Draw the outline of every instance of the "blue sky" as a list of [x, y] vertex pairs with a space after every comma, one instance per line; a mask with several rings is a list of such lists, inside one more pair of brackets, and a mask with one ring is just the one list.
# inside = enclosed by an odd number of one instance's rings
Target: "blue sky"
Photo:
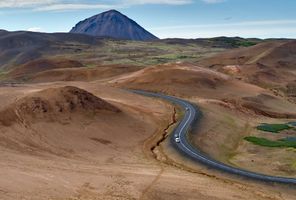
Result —
[[46, 32], [67, 32], [78, 22], [91, 16], [110, 9], [116, 9], [133, 19], [149, 31], [161, 38], [175, 37], [184, 38], [194, 38], [224, 36], [239, 36], [243, 37], [276, 38], [296, 38], [296, 0], [149, 0], [53, 0], [0, 0], [0, 29], [4, 29], [12, 31], [19, 30], [26, 30]]

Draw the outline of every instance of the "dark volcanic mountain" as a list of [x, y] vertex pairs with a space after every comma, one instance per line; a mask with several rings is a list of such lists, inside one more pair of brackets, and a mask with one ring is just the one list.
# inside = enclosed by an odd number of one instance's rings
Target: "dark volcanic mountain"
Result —
[[70, 32], [71, 33], [87, 34], [88, 35], [104, 37], [109, 37], [119, 39], [134, 40], [145, 41], [150, 40], [154, 40], [158, 39], [157, 37], [147, 31], [134, 21], [119, 12], [115, 10], [111, 10], [94, 16], [78, 23]]

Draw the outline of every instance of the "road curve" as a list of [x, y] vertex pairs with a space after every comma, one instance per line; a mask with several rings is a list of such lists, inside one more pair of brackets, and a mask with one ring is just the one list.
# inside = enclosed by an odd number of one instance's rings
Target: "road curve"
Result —
[[[195, 122], [197, 122], [201, 116], [201, 113], [197, 106], [194, 105], [187, 101], [174, 97], [158, 93], [153, 93], [144, 91], [136, 90], [130, 90], [134, 93], [150, 97], [154, 97], [164, 99], [180, 106], [185, 110], [184, 118], [180, 122], [171, 135], [171, 142], [175, 144], [174, 146], [180, 151], [195, 160], [213, 168], [229, 173], [249, 178], [267, 182], [281, 183], [290, 184], [296, 184], [296, 179], [292, 178], [273, 176], [266, 175], [253, 172], [234, 167], [223, 163], [213, 159], [204, 153], [201, 152], [198, 148], [193, 146], [189, 141], [187, 135], [188, 137], [189, 130]], [[176, 142], [176, 138], [179, 138], [179, 142]]]

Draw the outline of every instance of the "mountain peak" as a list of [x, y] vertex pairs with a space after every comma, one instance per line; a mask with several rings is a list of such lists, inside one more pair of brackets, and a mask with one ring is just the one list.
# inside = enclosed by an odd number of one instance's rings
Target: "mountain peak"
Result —
[[79, 22], [76, 26], [72, 28], [71, 33], [85, 34], [95, 36], [105, 37], [109, 37], [117, 39], [136, 40], [142, 41], [153, 40], [159, 39], [147, 31], [134, 21], [116, 10], [110, 10], [94, 16]]
[[120, 12], [114, 9], [111, 9], [111, 10], [104, 12], [107, 13], [119, 13], [122, 14]]
[[113, 9], [106, 11], [96, 15], [94, 16], [105, 15], [112, 14], [116, 14], [121, 15], [127, 17], [125, 15], [118, 11], [114, 9]]

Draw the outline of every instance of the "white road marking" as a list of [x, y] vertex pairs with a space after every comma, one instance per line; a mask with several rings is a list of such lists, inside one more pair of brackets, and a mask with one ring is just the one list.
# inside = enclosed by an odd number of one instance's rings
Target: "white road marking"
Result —
[[190, 119], [191, 119], [192, 112], [191, 114], [191, 110], [190, 108], [189, 117], [181, 129], [179, 135], [179, 137], [181, 137], [181, 133], [182, 133], [187, 124], [187, 122], [188, 124]]

